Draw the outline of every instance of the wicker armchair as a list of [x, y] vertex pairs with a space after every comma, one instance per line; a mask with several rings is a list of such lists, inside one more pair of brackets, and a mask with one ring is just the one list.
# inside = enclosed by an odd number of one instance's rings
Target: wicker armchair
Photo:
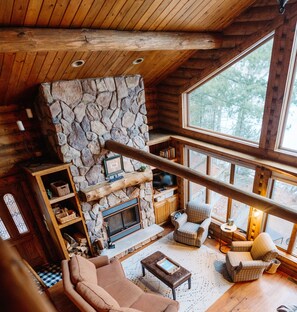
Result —
[[187, 205], [185, 212], [181, 214], [176, 218], [177, 214], [174, 214], [171, 216], [171, 220], [175, 228], [173, 236], [176, 241], [185, 244], [200, 247], [204, 242], [208, 234], [208, 230], [211, 220], [211, 216], [212, 206], [207, 204], [203, 204], [196, 200], [191, 200]]
[[227, 270], [233, 282], [248, 281], [257, 279], [261, 277], [265, 269], [269, 267], [271, 263], [271, 260], [275, 259], [278, 255], [277, 249], [270, 236], [266, 233], [260, 233], [254, 241], [238, 241], [232, 242], [231, 249], [226, 256], [226, 264]]

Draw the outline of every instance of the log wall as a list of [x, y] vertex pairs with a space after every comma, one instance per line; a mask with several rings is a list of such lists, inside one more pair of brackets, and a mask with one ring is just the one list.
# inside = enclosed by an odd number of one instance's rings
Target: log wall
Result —
[[147, 110], [147, 114], [149, 129], [150, 131], [153, 130], [157, 129], [159, 127], [158, 122], [158, 114], [157, 97], [156, 88], [146, 88], [145, 90], [146, 106]]
[[[19, 172], [18, 163], [26, 161], [37, 156], [42, 156], [45, 150], [44, 144], [40, 134], [38, 122], [36, 118], [28, 119], [25, 108], [17, 105], [10, 105], [8, 106], [0, 106], [0, 177], [12, 175]], [[26, 131], [20, 131], [16, 123], [19, 119], [22, 121]]]

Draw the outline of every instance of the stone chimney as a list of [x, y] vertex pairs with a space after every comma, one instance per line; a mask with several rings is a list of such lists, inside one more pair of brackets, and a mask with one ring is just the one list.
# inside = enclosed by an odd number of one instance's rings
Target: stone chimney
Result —
[[[103, 163], [103, 159], [113, 154], [104, 149], [105, 141], [110, 139], [147, 151], [148, 131], [143, 80], [141, 76], [135, 74], [134, 76], [116, 77], [67, 81], [61, 81], [41, 84], [38, 100], [38, 107], [42, 121], [42, 129], [55, 156], [65, 163], [72, 162], [71, 171], [77, 191], [81, 190], [104, 181], [105, 177]], [[104, 238], [105, 233], [102, 227], [102, 210], [106, 209], [128, 200], [132, 197], [139, 197], [143, 228], [155, 223], [152, 196], [152, 183], [144, 183], [137, 186], [131, 187], [117, 191], [97, 201], [81, 203], [90, 236], [92, 242], [99, 238]], [[131, 172], [139, 169], [142, 164], [135, 160], [123, 157], [125, 172]]]

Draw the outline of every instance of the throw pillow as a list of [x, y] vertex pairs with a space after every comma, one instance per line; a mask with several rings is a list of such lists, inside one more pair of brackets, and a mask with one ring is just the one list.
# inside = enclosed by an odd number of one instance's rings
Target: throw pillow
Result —
[[74, 255], [69, 262], [70, 275], [72, 283], [75, 285], [79, 282], [86, 281], [92, 283], [97, 284], [97, 281], [96, 268], [94, 264], [85, 258], [81, 256], [77, 255]]
[[108, 293], [101, 287], [95, 284], [90, 283], [86, 282], [79, 282], [76, 287], [76, 291], [95, 309], [101, 311], [111, 311], [109, 310], [120, 308], [120, 307], [117, 301]]

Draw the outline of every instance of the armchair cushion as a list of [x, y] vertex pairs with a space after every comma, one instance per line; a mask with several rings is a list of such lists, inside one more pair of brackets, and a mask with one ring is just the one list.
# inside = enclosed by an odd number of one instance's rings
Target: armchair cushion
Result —
[[139, 299], [130, 307], [145, 312], [160, 311], [164, 311], [168, 312], [173, 311], [177, 311], [179, 306], [179, 304], [177, 301], [173, 301], [172, 304], [168, 305], [167, 298], [163, 297], [160, 298], [160, 296], [155, 294], [148, 293], [144, 293], [143, 295], [139, 297]]
[[96, 284], [94, 284], [87, 282], [79, 282], [76, 287], [77, 292], [93, 307], [98, 311], [108, 311], [111, 309], [120, 307], [116, 300], [101, 287]]
[[253, 241], [233, 241], [231, 244], [231, 250], [233, 251], [242, 252], [246, 251], [246, 252], [250, 251], [253, 244]]
[[[211, 211], [212, 209], [210, 205], [201, 203], [196, 199], [195, 199], [188, 202], [186, 212], [188, 216], [188, 220], [189, 222], [198, 223], [202, 223], [206, 218], [210, 217]], [[196, 208], [198, 207], [199, 209]]]
[[69, 264], [71, 275], [71, 280], [74, 285], [75, 285], [79, 282], [86, 281], [96, 284], [97, 284], [96, 268], [94, 264], [85, 258], [82, 257], [82, 256], [76, 255], [71, 258]]
[[184, 237], [186, 237], [190, 239], [194, 239], [196, 238], [198, 234], [198, 230], [200, 226], [200, 225], [195, 223], [189, 222], [187, 222], [184, 224], [177, 230], [178, 234]]
[[117, 259], [112, 259], [109, 265], [101, 267], [99, 267], [96, 271], [98, 284], [104, 288], [105, 288], [110, 285], [114, 284], [121, 280], [125, 280], [126, 278], [121, 264], [119, 260]]
[[278, 255], [277, 250], [275, 245], [270, 237], [268, 233], [262, 233], [258, 235], [254, 241], [250, 252], [254, 260], [263, 260], [264, 256], [267, 259], [273, 259], [272, 256], [275, 258]]
[[229, 261], [231, 265], [233, 268], [237, 268], [240, 264], [242, 262], [249, 261], [253, 261], [253, 259], [251, 256], [250, 252], [237, 252], [229, 251], [228, 254]]
[[98, 268], [106, 265], [110, 263], [110, 261], [108, 257], [109, 256], [96, 256], [98, 257], [88, 258], [88, 261], [92, 262], [93, 264], [94, 262], [95, 267]]
[[141, 289], [132, 282], [127, 279], [124, 279], [109, 285], [103, 288], [118, 302], [118, 304], [122, 307], [130, 307], [138, 309], [138, 308], [133, 306], [133, 305], [143, 294], [143, 290]]

